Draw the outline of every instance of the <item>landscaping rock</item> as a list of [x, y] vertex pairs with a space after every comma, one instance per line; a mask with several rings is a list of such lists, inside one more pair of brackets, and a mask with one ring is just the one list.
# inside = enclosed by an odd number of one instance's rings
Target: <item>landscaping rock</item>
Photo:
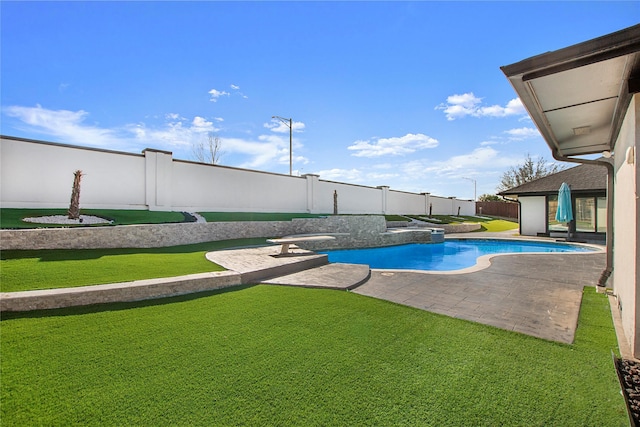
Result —
[[628, 408], [631, 425], [633, 427], [640, 425], [640, 363], [632, 360], [624, 359], [619, 359], [614, 356], [614, 360], [619, 379], [622, 387], [624, 397]]

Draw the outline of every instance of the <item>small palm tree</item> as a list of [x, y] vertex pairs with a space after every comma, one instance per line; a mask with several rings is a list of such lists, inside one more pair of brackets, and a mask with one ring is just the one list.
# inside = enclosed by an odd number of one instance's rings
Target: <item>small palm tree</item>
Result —
[[71, 219], [76, 219], [76, 220], [80, 218], [80, 208], [79, 204], [80, 190], [80, 185], [82, 174], [82, 170], [78, 170], [74, 172], [74, 179], [69, 210], [68, 211], [68, 218]]

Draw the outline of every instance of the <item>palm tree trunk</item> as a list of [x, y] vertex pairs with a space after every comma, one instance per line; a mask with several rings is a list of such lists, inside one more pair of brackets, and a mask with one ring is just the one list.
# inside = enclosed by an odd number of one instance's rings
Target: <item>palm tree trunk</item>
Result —
[[80, 215], [79, 199], [80, 197], [80, 183], [82, 175], [82, 170], [78, 170], [74, 172], [74, 179], [69, 210], [68, 211], [68, 219], [79, 219]]

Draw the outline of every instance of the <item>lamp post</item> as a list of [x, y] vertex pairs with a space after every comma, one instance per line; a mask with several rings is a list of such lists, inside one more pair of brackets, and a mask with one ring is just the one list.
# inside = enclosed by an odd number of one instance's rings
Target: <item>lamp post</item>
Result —
[[477, 184], [476, 180], [471, 178], [464, 177], [462, 178], [473, 182], [474, 184], [474, 203], [477, 199], [477, 195], [476, 188], [477, 188], [476, 184]]
[[290, 133], [289, 131], [290, 137], [290, 148], [289, 152], [290, 162], [290, 176], [292, 176], [292, 118], [288, 118], [288, 119], [278, 116], [272, 116], [272, 118], [277, 119], [281, 121], [286, 125], [289, 127]]

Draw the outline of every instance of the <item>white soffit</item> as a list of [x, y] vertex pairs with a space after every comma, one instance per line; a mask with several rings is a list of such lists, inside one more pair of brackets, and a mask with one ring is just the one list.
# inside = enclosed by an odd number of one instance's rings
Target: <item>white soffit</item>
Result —
[[618, 96], [627, 58], [622, 57], [613, 59], [542, 77], [529, 81], [544, 112]]
[[556, 51], [543, 54], [501, 68], [513, 86], [533, 120], [551, 149], [564, 156], [591, 154], [612, 150], [626, 109], [631, 98], [628, 83], [630, 78], [640, 78], [640, 24], [627, 29]]

